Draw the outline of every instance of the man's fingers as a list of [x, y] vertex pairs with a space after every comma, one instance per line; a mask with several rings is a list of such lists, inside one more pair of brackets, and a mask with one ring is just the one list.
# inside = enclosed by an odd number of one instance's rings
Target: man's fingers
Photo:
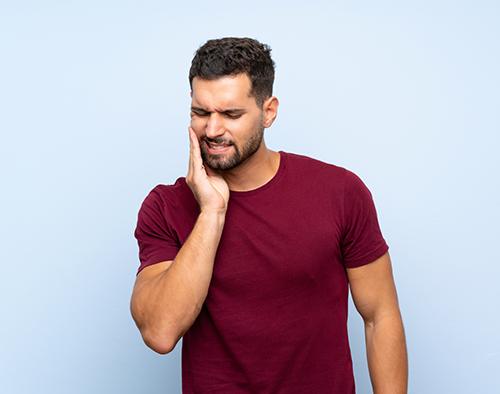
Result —
[[189, 127], [189, 133], [191, 134], [191, 138], [193, 142], [193, 156], [194, 164], [198, 166], [200, 169], [203, 164], [203, 159], [201, 158], [200, 145], [198, 141], [198, 137], [196, 137], [196, 135], [192, 127]]
[[191, 146], [190, 153], [190, 163], [193, 174], [198, 174], [205, 169], [204, 167], [199, 144], [198, 139], [193, 129], [189, 126], [190, 142]]
[[189, 157], [188, 174], [187, 176], [189, 177], [191, 173], [192, 175], [194, 170], [193, 161], [193, 152], [194, 148], [192, 132], [190, 127], [188, 128], [189, 140]]

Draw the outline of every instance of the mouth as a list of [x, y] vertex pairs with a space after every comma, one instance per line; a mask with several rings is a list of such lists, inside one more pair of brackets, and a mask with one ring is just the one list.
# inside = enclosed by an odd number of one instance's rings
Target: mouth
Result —
[[207, 147], [210, 154], [221, 154], [226, 152], [231, 148], [231, 144], [222, 143], [218, 144], [205, 141], [205, 143]]

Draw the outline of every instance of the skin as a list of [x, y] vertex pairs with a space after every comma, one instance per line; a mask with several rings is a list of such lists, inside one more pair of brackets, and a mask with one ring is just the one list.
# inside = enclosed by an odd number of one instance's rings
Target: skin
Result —
[[[245, 191], [254, 189], [268, 182], [275, 174], [279, 166], [279, 153], [267, 148], [263, 136], [263, 129], [270, 127], [276, 118], [279, 103], [277, 98], [273, 96], [265, 100], [261, 108], [257, 104], [255, 98], [250, 95], [251, 82], [247, 74], [239, 74], [235, 76], [228, 76], [213, 80], [193, 79], [193, 89], [191, 93], [191, 127], [199, 142], [201, 156], [205, 157], [204, 164], [208, 176], [221, 176], [226, 182], [230, 190]], [[244, 158], [246, 152], [254, 139], [261, 140], [253, 154], [238, 165], [230, 169], [218, 169], [221, 165], [231, 161], [240, 151]], [[222, 141], [232, 144], [228, 151], [219, 155], [209, 155], [207, 141]], [[227, 110], [239, 110], [230, 112]]]
[[[246, 73], [208, 81], [194, 77], [191, 95], [191, 123], [189, 127], [190, 150], [188, 172], [185, 180], [200, 206], [200, 214], [191, 233], [174, 260], [161, 262], [144, 268], [137, 276], [131, 300], [131, 312], [145, 342], [150, 348], [161, 354], [169, 353], [198, 316], [208, 291], [216, 251], [219, 243], [231, 190], [242, 191], [252, 190], [268, 182], [276, 173], [279, 166], [279, 153], [267, 148], [262, 134], [264, 129], [271, 126], [277, 116], [278, 100], [275, 96], [267, 98], [260, 108], [250, 93], [251, 83]], [[408, 364], [405, 337], [392, 271], [390, 256], [386, 254], [373, 262], [359, 267], [346, 270], [354, 303], [364, 321], [367, 356], [371, 381], [375, 394], [407, 394]], [[230, 148], [221, 153], [210, 153], [207, 142], [223, 142], [230, 144]], [[233, 108], [239, 111], [227, 112]]]
[[392, 266], [390, 256], [388, 252], [373, 262], [356, 268], [346, 269], [353, 301], [357, 310], [364, 320], [366, 349], [369, 371], [374, 394], [407, 394], [408, 374], [408, 360], [404, 328], [398, 303], [398, 299], [392, 271]]

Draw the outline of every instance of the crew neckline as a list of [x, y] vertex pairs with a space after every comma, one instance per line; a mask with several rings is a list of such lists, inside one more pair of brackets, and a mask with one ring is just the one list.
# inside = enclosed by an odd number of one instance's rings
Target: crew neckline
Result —
[[230, 190], [230, 197], [243, 197], [252, 196], [260, 193], [268, 189], [274, 185], [281, 178], [285, 168], [286, 164], [286, 152], [280, 150], [278, 152], [280, 155], [280, 159], [278, 169], [274, 175], [269, 181], [262, 185], [254, 189], [246, 191], [236, 191]]

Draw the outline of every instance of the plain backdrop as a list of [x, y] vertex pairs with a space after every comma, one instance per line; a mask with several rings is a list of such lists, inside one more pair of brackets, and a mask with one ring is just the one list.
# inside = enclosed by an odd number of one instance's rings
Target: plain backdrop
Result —
[[[405, 326], [410, 360], [410, 393], [499, 393], [500, 335], [499, 301], [500, 143], [500, 4], [495, 1], [248, 1], [182, 2], [154, 1], [2, 1], [0, 7], [0, 252], [2, 275], [0, 290], [0, 392], [7, 394], [42, 393], [180, 393], [180, 342], [171, 354], [159, 356], [144, 345], [129, 313], [129, 300], [139, 261], [134, 231], [140, 203], [154, 186], [186, 175], [188, 154], [189, 93], [188, 72], [194, 51], [208, 39], [226, 36], [250, 36], [270, 45], [276, 65], [275, 95], [280, 99], [279, 116], [265, 136], [269, 148], [303, 154], [348, 168], [360, 176], [372, 192], [384, 236], [388, 242]], [[349, 331], [358, 393], [370, 393], [362, 320], [350, 302]]]

